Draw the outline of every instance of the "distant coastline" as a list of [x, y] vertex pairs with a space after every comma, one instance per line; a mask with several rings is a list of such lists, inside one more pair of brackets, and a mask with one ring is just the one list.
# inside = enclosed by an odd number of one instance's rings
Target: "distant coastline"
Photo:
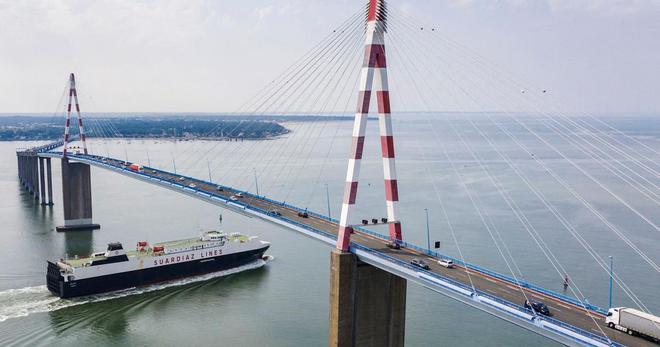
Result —
[[[128, 116], [126, 117], [88, 117], [84, 118], [85, 132], [89, 138], [161, 139], [189, 140], [193, 139], [216, 140], [260, 140], [273, 138], [287, 134], [291, 131], [277, 121], [264, 117], [185, 116], [169, 116], [165, 117], [143, 116]], [[0, 141], [21, 141], [52, 140], [61, 138], [64, 132], [64, 121], [62, 117], [17, 115], [0, 117]], [[71, 134], [77, 134], [77, 125], [74, 117], [71, 123]]]

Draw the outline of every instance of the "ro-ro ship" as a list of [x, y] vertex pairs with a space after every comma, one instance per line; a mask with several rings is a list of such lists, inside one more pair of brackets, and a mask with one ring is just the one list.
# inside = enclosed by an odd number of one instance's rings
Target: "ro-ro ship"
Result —
[[262, 258], [269, 247], [269, 242], [259, 240], [255, 235], [251, 237], [235, 233], [228, 234], [216, 231], [203, 232], [201, 237], [166, 242], [150, 245], [145, 241], [138, 242], [135, 250], [126, 252], [120, 242], [109, 243], [106, 251], [95, 253], [88, 257], [71, 259], [61, 259], [57, 261], [48, 261], [47, 276], [47, 287], [53, 293], [63, 298], [81, 296], [129, 288], [191, 276], [204, 274], [238, 267]]

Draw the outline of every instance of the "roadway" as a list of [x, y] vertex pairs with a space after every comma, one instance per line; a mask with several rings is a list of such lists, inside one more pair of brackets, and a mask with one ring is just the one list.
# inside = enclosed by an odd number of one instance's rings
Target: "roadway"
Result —
[[[513, 283], [502, 280], [481, 272], [459, 266], [449, 269], [437, 264], [438, 260], [418, 251], [402, 247], [399, 251], [388, 248], [385, 240], [372, 235], [357, 231], [351, 237], [350, 241], [409, 263], [413, 258], [424, 259], [430, 266], [430, 272], [438, 274], [508, 301], [522, 306], [526, 298], [545, 303], [550, 309], [553, 318], [598, 335], [606, 334], [611, 340], [629, 346], [658, 346], [652, 342], [606, 327], [604, 316], [598, 313], [528, 288], [521, 288]], [[283, 217], [325, 232], [336, 235], [338, 228], [337, 223], [310, 215], [306, 218], [299, 216], [297, 210], [268, 201], [259, 197], [249, 195], [238, 199], [242, 203], [268, 211], [278, 211]], [[159, 170], [146, 168], [146, 173], [159, 179], [186, 186], [195, 185], [195, 189], [221, 196], [228, 199], [240, 191], [225, 187], [220, 192], [217, 185]], [[125, 169], [125, 162], [109, 158], [104, 158], [103, 163]], [[99, 159], [104, 157], [90, 156]]]

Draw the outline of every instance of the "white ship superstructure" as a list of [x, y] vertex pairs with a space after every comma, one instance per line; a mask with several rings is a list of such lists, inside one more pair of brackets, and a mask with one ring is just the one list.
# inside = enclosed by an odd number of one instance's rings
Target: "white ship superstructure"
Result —
[[120, 242], [109, 243], [106, 251], [95, 253], [86, 258], [61, 259], [56, 262], [49, 262], [47, 280], [49, 290], [62, 297], [78, 296], [132, 287], [182, 277], [222, 270], [242, 265], [261, 258], [270, 244], [257, 238], [234, 233], [228, 234], [216, 231], [203, 232], [201, 237], [159, 243], [151, 245], [144, 241], [138, 242], [136, 249], [126, 252]]

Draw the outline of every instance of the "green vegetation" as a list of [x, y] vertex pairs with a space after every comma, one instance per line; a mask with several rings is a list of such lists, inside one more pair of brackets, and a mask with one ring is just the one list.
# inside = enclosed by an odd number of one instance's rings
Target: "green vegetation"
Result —
[[[274, 120], [265, 118], [228, 116], [202, 116], [190, 117], [178, 116], [156, 117], [141, 117], [86, 117], [85, 130], [88, 137], [149, 138], [170, 138], [193, 139], [197, 138], [212, 139], [264, 139], [286, 134], [289, 130]], [[62, 138], [64, 130], [64, 120], [59, 117], [33, 116], [8, 116], [0, 118], [0, 141], [33, 140], [50, 140]], [[75, 119], [72, 119], [71, 133], [76, 135], [77, 129]]]

